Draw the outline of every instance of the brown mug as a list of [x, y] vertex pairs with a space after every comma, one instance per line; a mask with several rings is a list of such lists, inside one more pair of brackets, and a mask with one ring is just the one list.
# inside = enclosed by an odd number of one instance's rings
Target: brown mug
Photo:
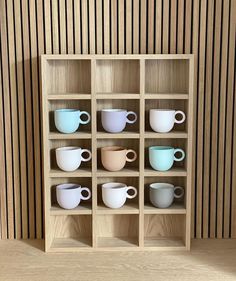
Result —
[[[126, 162], [132, 162], [136, 160], [137, 158], [137, 154], [134, 150], [130, 149], [127, 149], [123, 147], [115, 146], [111, 146], [109, 147], [105, 147], [101, 148], [101, 158], [102, 164], [105, 169], [109, 171], [118, 171], [125, 167]], [[127, 155], [128, 153], [132, 153], [134, 155], [133, 158], [128, 158]]]

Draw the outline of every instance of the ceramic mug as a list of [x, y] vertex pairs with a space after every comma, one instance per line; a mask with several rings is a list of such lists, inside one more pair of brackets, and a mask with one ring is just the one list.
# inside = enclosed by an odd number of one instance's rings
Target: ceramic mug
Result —
[[[125, 203], [127, 198], [131, 199], [137, 196], [137, 189], [134, 187], [125, 185], [125, 184], [122, 183], [112, 182], [111, 183], [107, 183], [102, 185], [102, 199], [104, 203], [107, 207], [115, 209], [118, 208], [122, 207]], [[131, 190], [133, 190], [134, 194], [132, 195], [131, 195], [127, 192]]]
[[[101, 158], [102, 164], [105, 169], [109, 171], [118, 171], [125, 167], [126, 162], [132, 162], [136, 160], [137, 159], [137, 155], [135, 151], [131, 149], [127, 149], [123, 147], [115, 146], [111, 146], [109, 147], [105, 147], [101, 148]], [[133, 157], [128, 159], [127, 154], [132, 153], [133, 155]]]
[[[64, 171], [74, 171], [78, 168], [80, 167], [82, 161], [85, 162], [91, 160], [92, 156], [91, 152], [87, 149], [83, 149], [79, 147], [71, 146], [67, 146], [69, 147], [65, 147], [57, 148], [56, 151], [56, 160], [58, 167]], [[89, 154], [88, 157], [89, 158], [85, 158], [81, 155], [85, 152]]]
[[[136, 122], [137, 120], [137, 115], [136, 113], [132, 111], [128, 111], [121, 109], [103, 109], [101, 112], [101, 119], [104, 130], [110, 133], [118, 133], [124, 130], [126, 123], [132, 124]], [[127, 117], [131, 116], [131, 115], [135, 116], [133, 120], [129, 120], [129, 118]]]
[[[150, 200], [153, 205], [158, 208], [168, 208], [173, 203], [174, 199], [175, 198], [179, 198], [183, 197], [184, 193], [184, 188], [179, 186], [175, 186], [171, 184], [167, 183], [152, 183], [154, 184], [150, 184], [150, 188], [149, 193]], [[179, 194], [176, 192], [179, 191]]]
[[[149, 147], [149, 160], [151, 167], [155, 170], [162, 171], [166, 171], [170, 169], [173, 165], [174, 161], [182, 161], [185, 157], [185, 153], [183, 150], [178, 148], [176, 149], [172, 147], [166, 146], [153, 146]], [[182, 154], [180, 158], [178, 158], [174, 155], [178, 152], [180, 152]]]
[[[56, 186], [56, 196], [59, 206], [65, 209], [72, 209], [76, 207], [80, 204], [81, 199], [83, 200], [87, 200], [91, 198], [91, 191], [86, 187], [81, 187], [80, 185], [71, 183], [66, 183], [68, 184], [61, 184]], [[88, 195], [87, 196], [83, 196], [81, 192], [86, 191]]]
[[[165, 133], [171, 131], [174, 126], [175, 123], [180, 124], [184, 122], [186, 117], [183, 111], [178, 111], [167, 109], [151, 109], [149, 113], [149, 117], [150, 125], [153, 131], [161, 133]], [[182, 117], [181, 120], [177, 120], [175, 116], [179, 114], [183, 116]]]
[[[76, 109], [58, 109], [54, 111], [54, 115], [55, 125], [58, 131], [59, 131], [62, 133], [73, 133], [79, 128], [80, 124], [86, 124], [90, 122], [90, 115], [89, 113], [85, 111], [81, 111]], [[87, 120], [83, 121], [81, 118], [82, 115], [86, 115], [87, 116]]]

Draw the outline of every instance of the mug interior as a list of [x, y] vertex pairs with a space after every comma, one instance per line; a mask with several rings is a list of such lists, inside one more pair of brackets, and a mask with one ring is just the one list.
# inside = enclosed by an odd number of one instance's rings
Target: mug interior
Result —
[[111, 182], [113, 183], [107, 183], [102, 185], [102, 188], [107, 189], [123, 189], [127, 186], [125, 184], [121, 183]]
[[168, 146], [153, 146], [149, 147], [150, 152], [151, 151], [155, 151], [168, 150], [172, 150], [175, 148]]
[[165, 183], [152, 183], [151, 185], [150, 183], [150, 188], [155, 189], [153, 190], [160, 189], [167, 189], [174, 188], [174, 185], [173, 184]]
[[123, 112], [127, 110], [122, 109], [104, 109], [100, 111], [105, 112]]
[[55, 110], [55, 112], [78, 112], [81, 110], [73, 109], [59, 109]]
[[102, 150], [107, 151], [115, 151], [113, 152], [118, 151], [122, 151], [126, 149], [123, 147], [115, 146], [111, 146], [109, 147], [103, 147]]
[[74, 146], [69, 146], [67, 147], [62, 147], [55, 149], [58, 151], [68, 151], [79, 150], [82, 148]]
[[159, 111], [164, 112], [175, 112], [175, 110], [169, 109], [152, 109], [149, 111], [157, 112], [161, 112]]
[[56, 188], [60, 190], [71, 190], [76, 189], [81, 187], [80, 185], [73, 183], [68, 183], [70, 184], [65, 184], [57, 185], [57, 186]]

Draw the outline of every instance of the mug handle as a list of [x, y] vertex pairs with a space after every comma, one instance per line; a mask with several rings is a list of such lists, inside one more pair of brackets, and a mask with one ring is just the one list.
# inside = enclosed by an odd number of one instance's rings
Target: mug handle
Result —
[[[88, 124], [90, 121], [90, 114], [89, 113], [85, 111], [81, 111], [80, 114], [80, 118], [79, 116], [80, 120], [80, 123], [83, 124]], [[83, 121], [82, 119], [81, 121], [81, 115], [86, 115], [87, 116], [87, 120]]]
[[[174, 196], [175, 198], [179, 198], [183, 197], [184, 193], [184, 188], [179, 186], [175, 186], [177, 187], [174, 187]], [[175, 192], [178, 190], [182, 191], [181, 192], [178, 196]]]
[[[80, 196], [82, 200], [87, 200], [91, 198], [91, 191], [86, 187], [82, 187], [81, 190], [81, 195]], [[83, 196], [82, 193], [82, 191], [85, 191], [89, 194], [87, 196]]]
[[[128, 111], [126, 115], [126, 122], [130, 124], [132, 124], [136, 122], [137, 120], [137, 114], [136, 113], [132, 111]], [[134, 116], [134, 120], [129, 120], [128, 117], [129, 115], [133, 115]]]
[[[137, 158], [137, 154], [134, 150], [130, 149], [129, 148], [126, 152], [126, 161], [128, 162], [132, 162], [136, 160]], [[133, 153], [134, 155], [134, 157], [132, 158], [128, 158], [127, 155], [129, 153]]]
[[182, 111], [176, 111], [175, 113], [175, 118], [176, 116], [178, 114], [182, 115], [182, 119], [181, 120], [177, 120], [176, 117], [175, 119], [175, 123], [180, 124], [184, 122], [186, 118], [185, 113]]
[[[185, 152], [181, 149], [177, 148], [179, 149], [174, 149], [174, 161], [182, 161], [185, 157]], [[176, 153], [179, 152], [183, 155], [179, 158], [177, 158], [175, 157], [175, 153]]]
[[[127, 186], [126, 193], [127, 191], [126, 197], [130, 199], [132, 199], [136, 197], [137, 195], [137, 189], [135, 187], [131, 186]], [[134, 194], [133, 195], [129, 195], [128, 192], [129, 190], [133, 190], [134, 192]]]
[[[89, 161], [90, 159], [91, 161], [92, 156], [91, 152], [87, 149], [82, 149], [81, 151], [81, 160], [85, 162]], [[85, 151], [86, 152], [89, 154], [88, 158], [84, 158], [82, 155]]]

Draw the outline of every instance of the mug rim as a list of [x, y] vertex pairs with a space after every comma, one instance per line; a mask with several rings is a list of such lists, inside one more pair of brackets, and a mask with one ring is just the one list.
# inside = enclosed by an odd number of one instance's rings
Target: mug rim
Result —
[[170, 146], [150, 146], [149, 149], [149, 151], [163, 151], [170, 150], [174, 150], [174, 148]]
[[[174, 185], [169, 183], [159, 182], [161, 183], [153, 183], [149, 185], [150, 189], [157, 190], [162, 188], [165, 189], [163, 188], [167, 189], [174, 188]], [[161, 186], [156, 186], [159, 185]]]
[[73, 108], [69, 109], [71, 108], [67, 108], [63, 109], [56, 109], [55, 112], [71, 113], [76, 112], [80, 112], [80, 110], [76, 109], [71, 109]]
[[151, 111], [158, 112], [158, 111], [165, 112], [174, 112], [177, 110], [171, 109], [150, 109], [150, 113]]
[[105, 112], [125, 112], [128, 110], [122, 109], [118, 109], [120, 108], [116, 109], [103, 109], [100, 111]]
[[[110, 183], [106, 183], [102, 184], [102, 188], [104, 189], [108, 189], [119, 190], [124, 189], [128, 186], [126, 184], [117, 182], [108, 182]], [[113, 184], [112, 185], [114, 186], [107, 186], [109, 185]]]
[[120, 152], [126, 150], [127, 150], [127, 149], [121, 146], [109, 146], [105, 147], [102, 147], [101, 150], [106, 151], [116, 152]]
[[56, 151], [72, 151], [81, 150], [81, 148], [76, 146], [64, 146], [66, 147], [62, 147], [56, 148]]
[[56, 186], [56, 189], [59, 190], [73, 190], [81, 188], [81, 185], [80, 184], [72, 183], [63, 183], [65, 184], [60, 184]]

